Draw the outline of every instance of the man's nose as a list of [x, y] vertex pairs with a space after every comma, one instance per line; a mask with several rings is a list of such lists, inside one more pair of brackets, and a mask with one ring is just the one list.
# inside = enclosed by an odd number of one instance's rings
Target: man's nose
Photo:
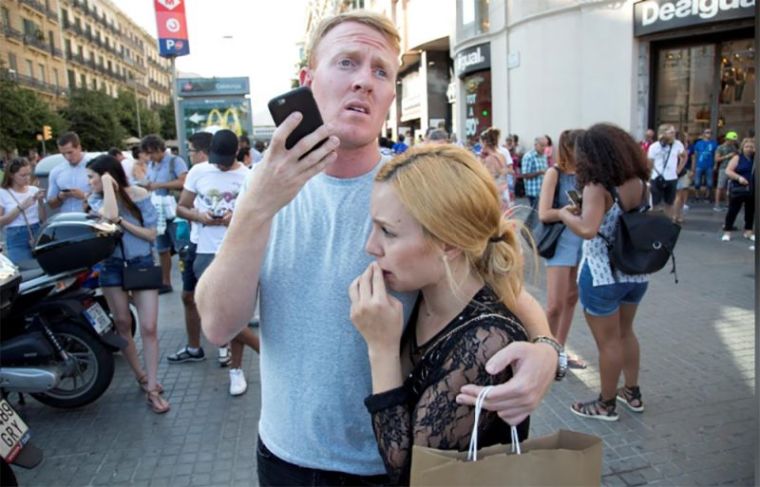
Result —
[[369, 67], [364, 67], [364, 68], [357, 70], [355, 77], [353, 81], [352, 88], [355, 91], [362, 91], [371, 92], [373, 88], [373, 84], [372, 69]]

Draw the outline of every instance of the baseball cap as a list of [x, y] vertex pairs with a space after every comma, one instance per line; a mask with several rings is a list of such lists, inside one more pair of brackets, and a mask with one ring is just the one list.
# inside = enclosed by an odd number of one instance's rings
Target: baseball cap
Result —
[[209, 163], [226, 166], [230, 166], [235, 162], [238, 148], [238, 137], [233, 131], [226, 129], [221, 129], [214, 134], [211, 142], [209, 154]]
[[738, 135], [737, 132], [733, 131], [730, 131], [725, 134], [725, 139], [728, 140], [736, 140], [738, 139]]

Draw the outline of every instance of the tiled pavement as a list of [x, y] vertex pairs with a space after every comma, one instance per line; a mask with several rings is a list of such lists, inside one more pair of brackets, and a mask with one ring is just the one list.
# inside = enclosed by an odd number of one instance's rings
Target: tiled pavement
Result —
[[[567, 407], [573, 400], [593, 397], [599, 389], [596, 366], [571, 373], [563, 383], [556, 384], [532, 420], [533, 437], [563, 428], [599, 435], [604, 441], [604, 485], [678, 485], [753, 484], [757, 405], [754, 399], [754, 320], [755, 276], [753, 255], [744, 239], [720, 243], [718, 230], [724, 213], [714, 214], [708, 206], [692, 205], [676, 252], [680, 284], [674, 286], [672, 276], [663, 270], [653, 278], [636, 320], [642, 355], [641, 385], [647, 409], [642, 415], [623, 410], [618, 423], [593, 422], [572, 416]], [[122, 358], [118, 356], [115, 380], [105, 395], [94, 404], [76, 411], [54, 410], [29, 399], [25, 407], [37, 444], [44, 448], [45, 461], [34, 470], [15, 469], [23, 485], [256, 485], [255, 446], [259, 406], [258, 363], [254, 353], [247, 351], [244, 365], [250, 385], [246, 395], [234, 399], [227, 394], [227, 371], [216, 364], [214, 347], [207, 347], [207, 362], [169, 366], [163, 358], [185, 342], [179, 293], [161, 296], [160, 338], [162, 358], [159, 374], [173, 409], [161, 417], [148, 412], [143, 396]], [[596, 350], [582, 315], [578, 310], [569, 341], [569, 349], [595, 365]], [[533, 290], [543, 298], [542, 284]]]

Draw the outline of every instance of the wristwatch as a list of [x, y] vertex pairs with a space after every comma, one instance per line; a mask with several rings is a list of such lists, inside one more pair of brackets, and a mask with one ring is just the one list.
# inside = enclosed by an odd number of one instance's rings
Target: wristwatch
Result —
[[566, 375], [568, 367], [567, 355], [562, 344], [550, 336], [537, 336], [530, 341], [533, 343], [544, 343], [549, 345], [554, 348], [558, 355], [558, 363], [555, 378], [556, 381], [561, 381]]

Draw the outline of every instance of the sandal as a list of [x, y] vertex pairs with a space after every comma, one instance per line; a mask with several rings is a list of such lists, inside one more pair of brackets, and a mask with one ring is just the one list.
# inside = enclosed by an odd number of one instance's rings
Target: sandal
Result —
[[601, 394], [600, 394], [598, 398], [587, 402], [576, 402], [571, 407], [571, 411], [575, 414], [579, 416], [591, 419], [596, 419], [606, 421], [616, 421], [620, 418], [616, 410], [616, 403], [614, 398], [609, 400], [603, 400]]
[[[148, 388], [148, 381], [147, 374], [145, 374], [135, 379], [136, 380], [143, 391], [146, 393], [151, 392]], [[159, 383], [158, 382], [156, 388], [160, 394], [164, 392], [164, 390], [163, 386]]]
[[644, 407], [640, 390], [638, 386], [630, 387], [626, 386], [618, 389], [616, 399], [624, 404], [631, 411], [640, 413], [644, 411]]
[[162, 397], [161, 392], [157, 390], [147, 392], [146, 397], [148, 405], [154, 413], [159, 414], [167, 413], [170, 409], [170, 404], [166, 399]]
[[579, 357], [575, 356], [571, 357], [568, 357], [567, 363], [568, 367], [568, 368], [575, 369], [586, 369], [587, 367], [587, 363]]

